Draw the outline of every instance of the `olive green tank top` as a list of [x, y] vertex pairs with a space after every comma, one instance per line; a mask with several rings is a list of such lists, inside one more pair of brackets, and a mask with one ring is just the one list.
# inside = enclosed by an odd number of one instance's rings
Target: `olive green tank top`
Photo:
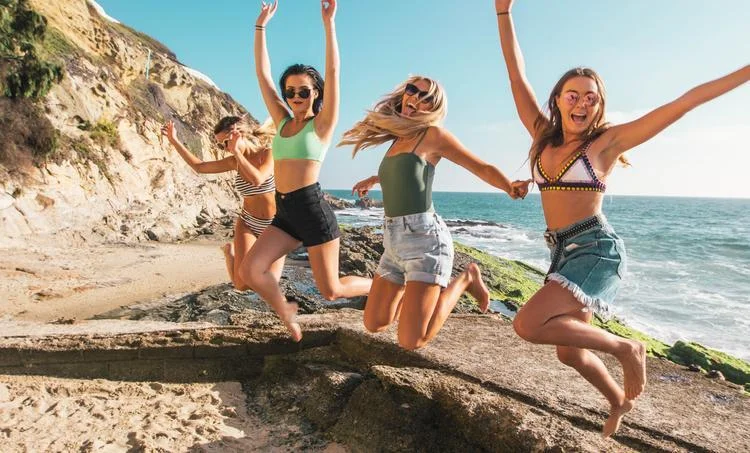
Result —
[[433, 211], [432, 196], [432, 186], [434, 177], [435, 167], [423, 158], [414, 153], [424, 138], [426, 131], [419, 140], [411, 152], [398, 154], [384, 157], [379, 167], [378, 174], [382, 191], [384, 208], [386, 217], [395, 217]]
[[285, 137], [281, 136], [281, 131], [286, 123], [292, 118], [288, 117], [281, 121], [277, 132], [272, 141], [272, 152], [274, 160], [295, 159], [301, 159], [312, 160], [322, 162], [330, 145], [323, 143], [317, 135], [314, 128], [314, 119], [309, 120], [301, 130], [296, 134], [290, 137]]

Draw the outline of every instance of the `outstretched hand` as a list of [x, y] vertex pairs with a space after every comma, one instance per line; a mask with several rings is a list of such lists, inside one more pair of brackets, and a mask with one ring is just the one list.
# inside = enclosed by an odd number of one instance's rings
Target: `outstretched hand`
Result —
[[170, 142], [174, 142], [178, 141], [174, 124], [174, 122], [170, 120], [162, 126], [161, 131], [161, 136], [167, 137]]
[[321, 0], [321, 9], [322, 15], [324, 22], [333, 22], [336, 12], [337, 7], [336, 0]]
[[376, 183], [373, 177], [370, 177], [366, 179], [358, 182], [354, 186], [352, 190], [352, 195], [356, 194], [361, 198], [367, 196], [369, 191]]
[[267, 3], [264, 0], [262, 3], [261, 11], [256, 21], [256, 26], [264, 26], [268, 23], [275, 13], [277, 9], [278, 5], [278, 0], [274, 0]]
[[507, 12], [511, 10], [512, 6], [514, 0], [495, 0], [495, 6], [496, 12]]
[[511, 190], [509, 194], [512, 199], [525, 198], [529, 191], [529, 186], [532, 182], [531, 178], [526, 180], [516, 180], [511, 183]]

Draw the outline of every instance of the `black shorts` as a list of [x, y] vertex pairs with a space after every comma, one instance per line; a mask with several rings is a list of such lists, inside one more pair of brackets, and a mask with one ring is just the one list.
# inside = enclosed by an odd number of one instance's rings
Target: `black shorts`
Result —
[[303, 243], [307, 247], [320, 245], [340, 237], [340, 232], [334, 212], [324, 197], [319, 182], [284, 194], [276, 192], [275, 196], [276, 202], [276, 214], [271, 224]]

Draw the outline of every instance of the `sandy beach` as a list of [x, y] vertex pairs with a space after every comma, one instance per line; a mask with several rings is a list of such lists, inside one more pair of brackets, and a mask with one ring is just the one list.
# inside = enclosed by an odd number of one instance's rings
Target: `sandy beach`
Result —
[[155, 242], [139, 244], [85, 244], [74, 247], [57, 245], [51, 239], [27, 248], [6, 248], [0, 256], [0, 293], [5, 295], [0, 308], [0, 317], [47, 322], [59, 320], [82, 320], [121, 306], [154, 299], [167, 295], [196, 291], [211, 285], [228, 281], [223, 255], [219, 248], [224, 242], [205, 240], [179, 244], [166, 244]]
[[[212, 384], [173, 384], [63, 379], [43, 377], [1, 376], [0, 381], [0, 435], [4, 452], [74, 451], [79, 452], [133, 452], [180, 451], [202, 452], [297, 451], [302, 448], [309, 450], [310, 445], [294, 438], [300, 432], [296, 426], [271, 426], [247, 410], [246, 397], [237, 381]], [[341, 446], [323, 444], [311, 450], [330, 452], [345, 451]]]

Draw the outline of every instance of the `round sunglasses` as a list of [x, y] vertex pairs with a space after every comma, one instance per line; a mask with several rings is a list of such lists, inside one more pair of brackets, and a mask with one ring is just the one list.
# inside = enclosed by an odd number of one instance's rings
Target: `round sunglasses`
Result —
[[293, 99], [296, 95], [303, 99], [307, 99], [310, 97], [312, 90], [306, 87], [304, 87], [297, 91], [293, 88], [288, 88], [284, 90], [283, 94], [286, 99]]
[[421, 91], [415, 84], [407, 83], [405, 87], [405, 93], [410, 96], [418, 95], [420, 102], [430, 103], [434, 101], [434, 96], [429, 95], [429, 91]]
[[[595, 93], [588, 93], [583, 96], [583, 105], [586, 107], [592, 107], [598, 104], [600, 100], [599, 95]], [[577, 92], [569, 91], [563, 94], [563, 99], [569, 106], [573, 106], [577, 105], [580, 99], [580, 96]]]

